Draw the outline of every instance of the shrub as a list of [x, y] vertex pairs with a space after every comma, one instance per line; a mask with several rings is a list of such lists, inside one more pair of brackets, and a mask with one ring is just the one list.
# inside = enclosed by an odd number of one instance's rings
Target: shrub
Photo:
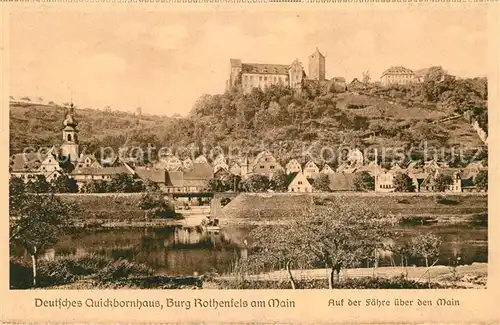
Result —
[[10, 261], [10, 289], [25, 289], [31, 287], [32, 283], [32, 269], [30, 265], [21, 261], [11, 260]]
[[109, 282], [117, 280], [134, 276], [143, 276], [152, 275], [153, 273], [152, 269], [145, 265], [139, 264], [125, 260], [117, 260], [110, 263], [100, 270], [97, 273], [95, 277], [99, 282]]
[[39, 283], [41, 287], [58, 285], [73, 282], [75, 278], [75, 276], [72, 272], [75, 267], [74, 261], [61, 258], [49, 261], [42, 261], [39, 265], [38, 271], [40, 275], [39, 279]]

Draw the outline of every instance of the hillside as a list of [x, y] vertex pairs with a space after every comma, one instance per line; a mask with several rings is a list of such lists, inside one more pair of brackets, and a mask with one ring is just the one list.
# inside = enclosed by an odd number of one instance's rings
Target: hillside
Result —
[[[171, 118], [159, 116], [137, 116], [123, 112], [110, 112], [87, 109], [76, 109], [77, 118], [80, 122], [80, 141], [92, 151], [102, 145], [117, 148], [121, 146], [140, 146], [146, 149], [149, 143], [158, 147], [167, 146], [173, 148], [181, 157], [190, 153], [188, 146], [194, 143], [206, 156], [209, 150], [217, 146], [255, 153], [267, 148], [274, 152], [278, 160], [282, 163], [292, 158], [300, 157], [304, 149], [314, 145], [310, 153], [318, 153], [321, 147], [336, 148], [340, 146], [358, 147], [362, 149], [369, 147], [417, 148], [416, 153], [424, 147], [451, 148], [455, 146], [478, 148], [485, 146], [471, 126], [471, 121], [478, 120], [481, 126], [487, 130], [487, 82], [485, 78], [463, 79], [437, 74], [438, 81], [433, 80], [431, 76], [422, 84], [386, 88], [374, 85], [368, 90], [338, 93], [331, 89], [312, 84], [305, 86], [301, 93], [286, 87], [273, 85], [264, 90], [254, 89], [248, 95], [236, 87], [222, 94], [201, 96], [187, 118]], [[58, 143], [65, 109], [63, 107], [11, 102], [10, 119], [11, 152], [19, 152], [26, 146], [46, 146]], [[449, 121], [439, 122], [449, 117]]]

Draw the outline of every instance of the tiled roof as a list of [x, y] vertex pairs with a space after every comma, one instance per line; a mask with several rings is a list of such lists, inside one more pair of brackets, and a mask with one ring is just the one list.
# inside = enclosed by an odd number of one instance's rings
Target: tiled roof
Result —
[[207, 163], [194, 163], [192, 168], [190, 171], [184, 172], [183, 176], [184, 180], [197, 180], [195, 179], [208, 180], [212, 178], [213, 178], [213, 171], [211, 165]]
[[288, 65], [274, 64], [248, 63], [243, 63], [242, 66], [242, 72], [244, 73], [267, 74], [275, 74], [288, 75], [288, 71], [291, 67]]
[[156, 183], [165, 183], [166, 179], [166, 171], [163, 169], [154, 169], [136, 168], [135, 171], [136, 173], [141, 179], [146, 180], [148, 179]]
[[11, 171], [16, 172], [21, 172], [36, 171], [41, 166], [41, 162], [47, 157], [47, 155], [35, 153], [22, 153], [20, 154], [14, 154], [10, 159], [10, 167]]
[[183, 187], [183, 172], [177, 171], [168, 171], [166, 174], [166, 178], [165, 182], [166, 186], [173, 187]]
[[101, 168], [93, 167], [85, 167], [77, 168], [71, 173], [74, 175], [115, 175], [123, 173], [129, 174], [133, 174], [124, 166], [119, 166], [121, 167], [105, 167]]
[[383, 76], [387, 74], [395, 74], [399, 75], [412, 74], [413, 76], [414, 72], [410, 69], [406, 68], [402, 66], [393, 66], [383, 72], [382, 75]]
[[330, 185], [329, 183], [330, 190], [335, 191], [351, 191], [355, 190], [354, 181], [355, 174], [350, 174], [336, 173], [334, 174], [329, 174], [328, 177], [330, 181]]
[[184, 179], [183, 184], [184, 187], [206, 187], [208, 183], [208, 180], [200, 179]]

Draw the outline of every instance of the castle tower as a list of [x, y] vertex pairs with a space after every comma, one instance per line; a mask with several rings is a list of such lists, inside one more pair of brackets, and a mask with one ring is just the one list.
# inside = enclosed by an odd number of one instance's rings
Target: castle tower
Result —
[[240, 59], [230, 59], [230, 73], [228, 82], [227, 86], [227, 90], [228, 89], [242, 82], [241, 81], [237, 79], [241, 77], [242, 67], [242, 63]]
[[78, 131], [77, 129], [78, 123], [74, 117], [74, 106], [72, 102], [69, 109], [63, 124], [64, 124], [64, 128], [62, 132], [63, 139], [63, 143], [60, 148], [61, 150], [61, 155], [68, 158], [70, 162], [74, 163], [78, 160], [79, 156], [79, 150]]
[[304, 73], [302, 65], [298, 59], [296, 59], [291, 65], [289, 71], [289, 86], [294, 89], [301, 89], [303, 81], [304, 75]]
[[313, 80], [318, 80], [322, 81], [326, 79], [326, 75], [325, 72], [326, 68], [325, 57], [324, 55], [320, 53], [318, 48], [317, 47], [315, 52], [309, 56], [309, 74], [308, 79]]

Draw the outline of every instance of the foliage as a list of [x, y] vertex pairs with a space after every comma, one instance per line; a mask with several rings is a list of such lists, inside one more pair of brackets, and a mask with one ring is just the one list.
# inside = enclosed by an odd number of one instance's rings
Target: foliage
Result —
[[329, 192], [330, 190], [330, 180], [327, 174], [319, 174], [319, 176], [315, 178], [312, 185], [315, 190], [323, 192]]
[[[146, 115], [138, 115], [117, 111], [100, 111], [88, 109], [78, 109], [76, 113], [80, 120], [80, 134], [81, 144], [88, 153], [95, 152], [99, 147], [108, 146], [116, 150], [122, 146], [147, 148], [149, 143], [156, 148], [168, 146], [179, 152], [181, 147], [195, 146], [194, 155], [218, 146], [228, 146], [234, 144], [249, 150], [261, 144], [282, 144], [291, 149], [276, 156], [280, 161], [287, 156], [299, 157], [303, 142], [307, 145], [317, 141], [321, 145], [332, 146], [347, 143], [358, 143], [365, 147], [367, 130], [390, 143], [417, 142], [429, 136], [443, 142], [451, 140], [452, 127], [432, 123], [428, 128], [436, 131], [431, 133], [412, 132], [412, 127], [428, 116], [441, 116], [437, 110], [451, 113], [456, 110], [468, 113], [471, 120], [477, 120], [483, 129], [487, 130], [487, 78], [455, 78], [449, 75], [439, 66], [429, 69], [424, 82], [405, 86], [382, 87], [373, 83], [369, 95], [332, 92], [331, 85], [322, 86], [318, 83], [307, 84], [301, 93], [282, 85], [272, 85], [264, 89], [254, 89], [249, 93], [244, 93], [240, 87], [234, 87], [221, 94], [203, 95], [198, 99], [189, 115], [183, 118], [174, 118]], [[29, 146], [43, 146], [49, 143], [56, 143], [60, 137], [60, 123], [65, 107], [11, 102], [11, 152], [16, 153]], [[353, 111], [342, 109], [350, 105], [364, 108]], [[394, 108], [407, 115], [390, 113]], [[153, 149], [151, 158], [155, 160], [157, 152]], [[418, 114], [424, 118], [415, 119]], [[17, 130], [30, 130], [22, 133]], [[419, 125], [418, 130], [425, 129]]]
[[24, 202], [26, 201], [25, 184], [21, 178], [13, 176], [9, 180], [9, 208], [11, 214], [17, 214], [22, 207]]
[[86, 193], [108, 193], [109, 191], [109, 185], [107, 181], [101, 180], [90, 180], [92, 181], [85, 182], [81, 188], [81, 192]]
[[221, 180], [217, 178], [211, 178], [207, 183], [207, 185], [205, 191], [210, 192], [223, 192], [225, 191], [227, 187], [225, 183]]
[[152, 275], [153, 273], [152, 269], [142, 264], [138, 264], [124, 260], [117, 260], [113, 261], [98, 271], [95, 276], [99, 282], [111, 282], [115, 281], [119, 279], [126, 278], [133, 276], [139, 276]]
[[114, 175], [109, 182], [109, 192], [128, 193], [143, 192], [144, 188], [142, 180], [134, 180], [133, 176], [125, 173], [121, 173], [117, 175]]
[[375, 190], [375, 181], [374, 177], [370, 175], [367, 171], [361, 171], [363, 172], [358, 172], [355, 174], [353, 182], [355, 187], [357, 191], [371, 191]]
[[160, 188], [158, 184], [155, 182], [149, 179], [146, 179], [143, 184], [144, 190], [147, 192], [160, 192]]
[[173, 205], [168, 203], [162, 194], [148, 193], [142, 195], [139, 205], [142, 210], [146, 210], [156, 217], [170, 217], [174, 216], [174, 212]]
[[276, 268], [276, 266], [284, 265], [289, 274], [290, 284], [293, 290], [296, 287], [295, 280], [292, 275], [291, 268], [302, 265], [306, 265], [311, 261], [307, 251], [303, 248], [302, 240], [298, 240], [301, 236], [300, 222], [292, 221], [279, 227], [266, 225], [260, 226], [253, 230], [250, 235], [253, 239], [254, 252], [249, 258], [248, 262], [253, 271], [259, 272], [266, 268]]
[[488, 190], [488, 172], [487, 170], [483, 170], [478, 173], [474, 179], [474, 182], [476, 186], [480, 189], [484, 190]]
[[276, 192], [286, 192], [288, 188], [288, 178], [286, 174], [281, 170], [275, 173], [274, 173], [270, 181], [269, 186], [270, 189]]
[[253, 174], [243, 182], [243, 189], [247, 192], [265, 192], [270, 188], [270, 184], [269, 180], [266, 176], [258, 174]]
[[[342, 268], [354, 266], [367, 259], [373, 259], [376, 250], [383, 247], [385, 239], [391, 237], [391, 229], [394, 224], [393, 220], [374, 211], [373, 207], [358, 205], [354, 206], [345, 204], [342, 199], [334, 199], [330, 205], [311, 211], [305, 211], [302, 218], [295, 218], [285, 225], [278, 227], [259, 227], [253, 232], [256, 238], [254, 259], [267, 262], [275, 261], [275, 263], [281, 262], [288, 266], [293, 263], [304, 265], [315, 263], [326, 266], [331, 269], [329, 283], [333, 287], [335, 273], [339, 279], [339, 273]], [[293, 279], [289, 271], [291, 283], [293, 287]]]
[[50, 191], [51, 187], [49, 183], [47, 181], [44, 175], [35, 175], [35, 180], [30, 180], [26, 185], [26, 191], [30, 193], [47, 193]]
[[147, 182], [147, 186], [142, 180], [137, 180], [131, 175], [125, 173], [121, 173], [113, 176], [110, 181], [102, 180], [92, 180], [84, 183], [81, 189], [81, 192], [88, 193], [137, 193], [146, 191], [150, 192], [154, 192], [159, 190], [158, 185], [151, 181]]
[[396, 173], [394, 176], [393, 180], [394, 188], [396, 192], [414, 192], [415, 190], [415, 185], [414, 185], [412, 180], [407, 174], [401, 173]]
[[72, 224], [71, 216], [79, 211], [77, 204], [64, 202], [52, 195], [29, 194], [19, 207], [15, 207], [10, 210], [10, 234], [9, 238], [11, 242], [17, 242], [21, 244], [32, 257], [33, 275], [33, 282], [36, 287], [37, 283], [37, 260], [38, 256], [47, 246], [55, 244], [60, 236], [65, 233], [71, 228]]
[[78, 191], [78, 186], [76, 180], [66, 175], [60, 175], [60, 176], [53, 179], [50, 184], [53, 192], [58, 193], [77, 193]]
[[427, 268], [429, 265], [429, 258], [436, 257], [439, 255], [439, 251], [442, 241], [439, 237], [431, 233], [424, 234], [420, 234], [411, 239], [410, 246], [411, 244], [411, 250], [414, 256], [423, 257], [425, 260]]
[[450, 175], [440, 174], [435, 178], [435, 182], [436, 190], [440, 192], [444, 192], [444, 191], [449, 188], [447, 187], [453, 184], [453, 179]]

